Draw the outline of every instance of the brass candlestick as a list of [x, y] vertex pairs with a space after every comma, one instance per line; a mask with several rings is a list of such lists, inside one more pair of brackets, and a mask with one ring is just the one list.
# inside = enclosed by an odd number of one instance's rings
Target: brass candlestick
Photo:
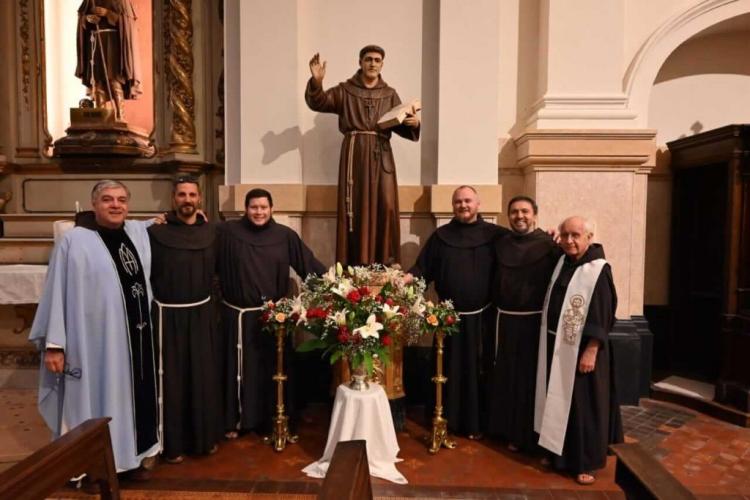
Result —
[[282, 326], [276, 329], [277, 351], [277, 369], [276, 374], [272, 377], [277, 384], [277, 395], [276, 414], [273, 420], [273, 430], [271, 436], [264, 437], [264, 443], [272, 445], [277, 452], [283, 451], [287, 443], [295, 443], [299, 440], [297, 435], [292, 435], [289, 431], [288, 422], [288, 418], [285, 414], [284, 395], [284, 381], [288, 380], [283, 370], [284, 341], [286, 334], [286, 328]]
[[437, 330], [435, 334], [437, 354], [436, 359], [436, 375], [431, 379], [435, 383], [436, 391], [436, 402], [433, 420], [432, 433], [429, 452], [435, 454], [440, 450], [441, 446], [451, 449], [456, 448], [456, 443], [448, 436], [447, 425], [447, 421], [442, 415], [443, 410], [442, 403], [442, 386], [448, 380], [443, 374], [443, 343], [445, 335], [442, 330]]

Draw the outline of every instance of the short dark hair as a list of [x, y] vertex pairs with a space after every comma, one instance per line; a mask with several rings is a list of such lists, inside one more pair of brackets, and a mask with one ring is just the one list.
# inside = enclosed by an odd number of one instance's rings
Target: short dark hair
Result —
[[273, 207], [273, 200], [270, 192], [264, 189], [260, 188], [254, 188], [247, 192], [245, 199], [245, 210], [249, 205], [251, 199], [258, 198], [267, 198], [269, 203], [270, 207]]
[[371, 52], [375, 52], [380, 54], [383, 59], [385, 58], [385, 52], [383, 48], [377, 45], [371, 44], [372, 45], [367, 45], [360, 50], [359, 55], [359, 60], [362, 60], [366, 53]]
[[196, 185], [199, 193], [201, 193], [200, 185], [198, 179], [191, 175], [181, 175], [174, 178], [172, 182], [172, 192], [173, 196], [177, 191], [177, 187], [179, 184], [188, 183]]
[[509, 214], [510, 209], [513, 204], [520, 201], [524, 201], [529, 203], [532, 206], [533, 212], [536, 216], [538, 213], [538, 206], [535, 200], [529, 196], [523, 195], [513, 196], [506, 207]]

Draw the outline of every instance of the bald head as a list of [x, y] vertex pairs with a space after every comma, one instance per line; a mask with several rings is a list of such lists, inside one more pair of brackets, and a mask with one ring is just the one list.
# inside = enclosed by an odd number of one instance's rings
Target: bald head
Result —
[[586, 218], [579, 216], [567, 217], [559, 226], [560, 238], [559, 244], [565, 254], [575, 260], [580, 259], [587, 251], [592, 241], [593, 235], [592, 226]]
[[478, 217], [478, 212], [480, 204], [479, 197], [474, 187], [469, 186], [461, 186], [455, 190], [452, 196], [452, 203], [454, 216], [459, 222], [466, 223], [472, 223], [476, 221]]

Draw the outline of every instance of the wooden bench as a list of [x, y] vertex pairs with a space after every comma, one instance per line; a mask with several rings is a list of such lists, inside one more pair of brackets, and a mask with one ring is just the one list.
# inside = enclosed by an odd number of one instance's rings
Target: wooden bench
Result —
[[323, 500], [372, 500], [373, 496], [365, 440], [354, 440], [350, 441], [342, 441], [337, 444], [318, 497]]
[[667, 470], [659, 461], [645, 451], [643, 447], [636, 443], [611, 445], [610, 448], [617, 457], [615, 473], [615, 481], [623, 490], [629, 499], [642, 499], [687, 500], [697, 498]]
[[119, 500], [120, 496], [108, 424], [111, 418], [98, 418], [88, 420], [56, 440], [37, 451], [22, 461], [0, 474], [0, 498], [17, 499], [43, 499], [57, 491], [71, 479], [85, 473], [92, 481], [100, 483], [101, 499], [112, 500]]

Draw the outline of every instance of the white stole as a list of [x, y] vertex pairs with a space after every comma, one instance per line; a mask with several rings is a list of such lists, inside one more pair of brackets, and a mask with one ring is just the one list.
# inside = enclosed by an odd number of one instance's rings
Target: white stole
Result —
[[546, 294], [542, 316], [538, 356], [535, 402], [534, 430], [540, 434], [539, 445], [558, 455], [562, 455], [563, 448], [570, 410], [580, 343], [592, 295], [599, 276], [606, 262], [604, 259], [597, 259], [579, 266], [574, 273], [566, 291], [557, 327], [552, 363], [550, 368], [549, 387], [547, 387], [547, 320], [550, 296], [554, 284], [558, 278], [565, 258], [564, 254], [558, 262], [553, 274]]

